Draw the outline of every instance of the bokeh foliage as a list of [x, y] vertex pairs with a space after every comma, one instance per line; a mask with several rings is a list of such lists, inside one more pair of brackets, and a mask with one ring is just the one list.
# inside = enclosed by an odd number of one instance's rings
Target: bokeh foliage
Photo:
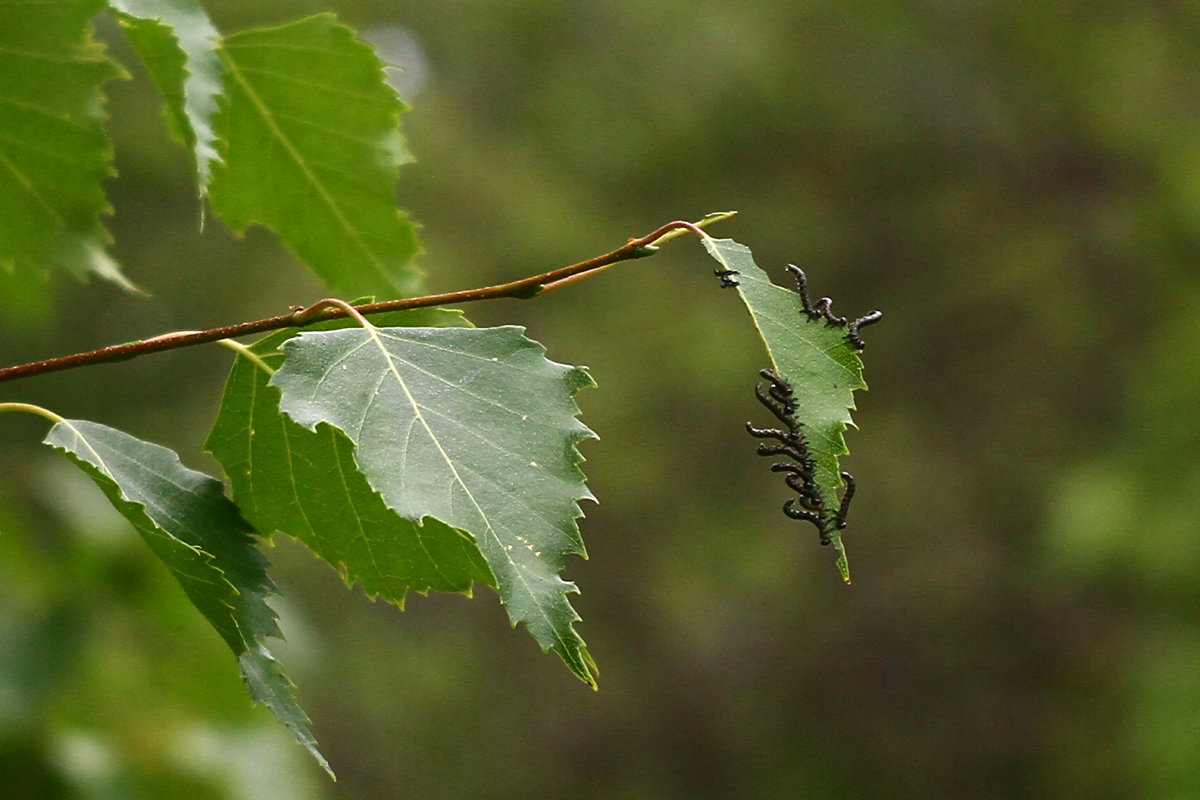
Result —
[[[845, 314], [882, 307], [887, 319], [867, 333], [871, 392], [860, 397], [845, 465], [860, 481], [851, 531], [856, 584], [844, 589], [806, 528], [781, 517], [779, 482], [765, 477], [741, 424], [753, 415], [758, 345], [715, 288], [706, 257], [681, 245], [540, 300], [471, 310], [476, 323], [524, 323], [558, 361], [588, 364], [601, 389], [580, 397], [585, 420], [603, 439], [584, 448], [596, 506], [582, 523], [592, 560], [568, 564], [567, 577], [583, 586], [581, 631], [605, 669], [595, 696], [505, 627], [494, 604], [413, 597], [406, 612], [361, 602], [328, 570], [281, 538], [272, 574], [300, 607], [280, 610], [297, 681], [340, 783], [309, 782], [302, 753], [247, 704], [214, 634], [204, 653], [190, 647], [205, 636], [171, 582], [115, 521], [96, 520], [98, 499], [34, 452], [39, 430], [5, 419], [0, 514], [0, 772], [88, 798], [116, 786], [136, 796], [255, 796], [254, 771], [215, 770], [213, 752], [261, 753], [261, 770], [294, 782], [271, 796], [438, 797], [578, 794], [593, 797], [1200, 797], [1200, 666], [1197, 426], [1200, 342], [1200, 10], [1181, 3], [711, 2], [218, 2], [208, 4], [222, 31], [329, 8], [380, 36], [403, 25], [423, 47], [428, 80], [404, 122], [417, 163], [405, 168], [400, 202], [422, 224], [429, 284], [443, 290], [517, 277], [603, 251], [668, 219], [736, 207], [742, 214], [718, 234], [754, 243], [757, 260], [782, 280], [782, 263], [797, 262]], [[202, 328], [316, 299], [320, 291], [268, 236], [234, 238], [213, 223], [201, 234], [186, 153], [167, 139], [146, 77], [137, 75], [110, 102], [120, 175], [113, 183], [115, 254], [129, 278], [156, 294], [150, 302], [105, 286], [3, 278], [0, 361], [11, 363], [182, 327]], [[230, 358], [216, 351], [177, 354], [9, 385], [7, 394], [195, 452]]]

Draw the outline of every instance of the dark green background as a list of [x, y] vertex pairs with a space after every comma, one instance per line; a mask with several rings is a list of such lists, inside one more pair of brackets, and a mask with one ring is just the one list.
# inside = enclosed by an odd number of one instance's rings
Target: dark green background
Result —
[[[331, 8], [367, 31], [403, 25], [422, 46], [428, 78], [404, 124], [417, 161], [400, 176], [400, 203], [423, 223], [429, 288], [443, 291], [522, 277], [606, 251], [671, 219], [733, 208], [741, 214], [716, 232], [743, 241], [781, 282], [785, 262], [800, 263], [842, 314], [883, 309], [885, 322], [867, 330], [866, 380], [844, 464], [860, 484], [846, 538], [856, 583], [847, 589], [812, 530], [778, 513], [788, 490], [755, 454], [742, 422], [762, 416], [751, 389], [764, 360], [746, 315], [717, 286], [700, 246], [691, 240], [534, 302], [506, 301], [468, 310], [476, 324], [523, 323], [557, 361], [589, 365], [601, 388], [580, 395], [585, 420], [603, 439], [584, 446], [595, 505], [581, 524], [592, 558], [571, 562], [584, 634], [603, 671], [594, 694], [507, 622], [494, 596], [410, 598], [407, 614], [367, 600], [284, 536], [270, 549], [288, 643], [279, 647], [340, 782], [330, 785], [263, 709], [249, 709], [233, 660], [144, 547], [70, 465], [38, 445], [42, 424], [5, 414], [0, 438], [0, 776], [14, 797], [1102, 798], [1200, 798], [1200, 466], [1200, 6], [1182, 2], [480, 2], [220, 2], [207, 4], [224, 32]], [[272, 314], [322, 296], [318, 285], [263, 230], [235, 240], [212, 218], [202, 234], [184, 152], [163, 133], [158, 99], [142, 76], [110, 88], [120, 176], [112, 182], [114, 252], [149, 301], [103, 286], [4, 278], [0, 362], [13, 363], [151, 334]], [[5, 385], [4, 399], [33, 401], [177, 448], [191, 467], [216, 470], [199, 451], [231, 356], [209, 347]], [[116, 56], [132, 64], [111, 25], [103, 25]]]

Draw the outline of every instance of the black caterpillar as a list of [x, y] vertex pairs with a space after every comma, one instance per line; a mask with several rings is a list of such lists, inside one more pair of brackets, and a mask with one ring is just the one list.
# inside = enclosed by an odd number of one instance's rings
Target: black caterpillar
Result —
[[732, 288], [741, 285], [732, 276], [741, 274], [736, 270], [728, 269], [724, 270], [716, 268], [712, 271], [720, 280], [720, 288]]
[[747, 421], [747, 430], [754, 438], [775, 440], [775, 443], [759, 442], [756, 451], [758, 455], [791, 459], [772, 464], [771, 471], [785, 473], [786, 484], [797, 493], [798, 497], [787, 500], [783, 505], [784, 514], [793, 519], [808, 521], [817, 527], [822, 545], [830, 544], [832, 531], [845, 529], [846, 517], [855, 489], [854, 478], [847, 472], [839, 473], [846, 486], [837, 512], [830, 513], [815, 479], [815, 464], [802, 430], [803, 424], [795, 418], [795, 402], [792, 386], [773, 369], [761, 369], [760, 374], [770, 384], [758, 383], [755, 388], [756, 397], [787, 429], [759, 428]]
[[795, 276], [797, 283], [797, 290], [807, 316], [812, 320], [824, 318], [828, 326], [847, 326], [847, 341], [859, 351], [865, 349], [865, 343], [859, 333], [860, 328], [873, 324], [882, 318], [882, 312], [876, 310], [854, 320], [848, 322], [846, 318], [832, 314], [832, 300], [827, 297], [820, 298], [815, 304], [811, 302], [805, 274], [801, 268], [791, 263], [786, 268]]

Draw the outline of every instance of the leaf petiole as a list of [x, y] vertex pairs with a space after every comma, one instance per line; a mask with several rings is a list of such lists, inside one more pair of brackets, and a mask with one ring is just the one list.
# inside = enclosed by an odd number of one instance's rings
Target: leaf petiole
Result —
[[9, 402], [5, 403], [0, 403], [0, 412], [22, 412], [31, 413], [42, 417], [56, 424], [62, 422], [64, 418], [47, 409], [31, 404], [19, 402]]
[[275, 369], [268, 364], [250, 347], [234, 340], [226, 338], [218, 340], [216, 343], [231, 349], [239, 355], [244, 357], [256, 365], [260, 369], [268, 375], [274, 375]]

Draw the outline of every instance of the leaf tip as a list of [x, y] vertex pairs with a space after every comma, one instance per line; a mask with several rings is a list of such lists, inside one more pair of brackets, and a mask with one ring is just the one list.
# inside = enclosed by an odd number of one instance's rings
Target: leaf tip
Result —
[[586, 645], [580, 643], [577, 653], [579, 662], [570, 664], [572, 672], [576, 675], [594, 691], [599, 690], [597, 678], [600, 672]]
[[845, 585], [849, 586], [852, 583], [849, 570], [845, 549], [840, 537], [838, 536], [836, 544], [839, 553], [837, 561], [837, 567]]
[[702, 228], [708, 225], [726, 220], [735, 216], [739, 213], [735, 210], [719, 212], [711, 212], [705, 215], [701, 220], [696, 223], [697, 226]]

